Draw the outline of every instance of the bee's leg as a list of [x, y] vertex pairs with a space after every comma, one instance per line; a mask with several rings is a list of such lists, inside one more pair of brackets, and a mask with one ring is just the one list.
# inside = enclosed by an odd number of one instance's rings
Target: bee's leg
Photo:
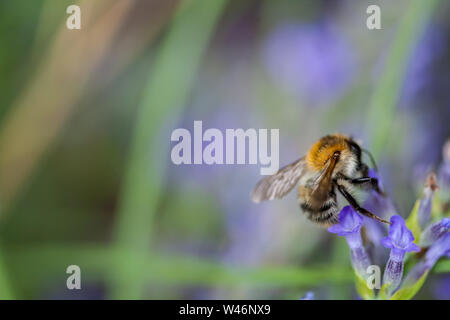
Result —
[[381, 195], [385, 196], [385, 193], [381, 190], [379, 186], [379, 182], [377, 178], [367, 177], [363, 177], [359, 178], [353, 179], [352, 178], [351, 183], [358, 185], [361, 185], [370, 184], [371, 188]]
[[362, 172], [362, 176], [365, 177], [369, 175], [369, 168], [366, 164], [362, 163], [360, 165], [360, 170], [358, 170]]
[[368, 217], [387, 224], [391, 223], [387, 221], [380, 218], [374, 214], [364, 208], [360, 207], [358, 203], [353, 197], [343, 186], [336, 183], [336, 185], [339, 191], [346, 199], [353, 208], [358, 212]]

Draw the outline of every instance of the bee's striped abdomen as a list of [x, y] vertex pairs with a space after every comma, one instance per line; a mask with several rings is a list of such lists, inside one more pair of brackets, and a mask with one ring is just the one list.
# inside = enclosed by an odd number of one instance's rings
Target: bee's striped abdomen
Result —
[[299, 187], [299, 203], [302, 210], [309, 220], [321, 224], [329, 225], [334, 224], [338, 222], [338, 208], [336, 199], [336, 195], [334, 191], [330, 192], [329, 198], [325, 201], [319, 204], [314, 205], [310, 196], [311, 189], [304, 187]]

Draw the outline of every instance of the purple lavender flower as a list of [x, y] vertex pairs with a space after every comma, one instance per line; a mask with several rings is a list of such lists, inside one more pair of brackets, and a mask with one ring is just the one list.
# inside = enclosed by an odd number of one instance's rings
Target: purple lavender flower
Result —
[[310, 291], [306, 292], [305, 296], [299, 299], [302, 300], [313, 300], [315, 299], [315, 295], [314, 292]]
[[403, 262], [406, 252], [415, 251], [419, 251], [420, 249], [417, 245], [413, 243], [414, 237], [411, 231], [406, 226], [405, 222], [401, 216], [395, 215], [390, 218], [391, 224], [387, 238], [382, 239], [381, 244], [385, 247], [391, 249], [390, 256], [385, 268], [383, 279], [383, 284], [389, 284], [388, 295], [391, 295], [398, 287], [402, 279], [403, 271]]
[[402, 89], [400, 105], [403, 107], [417, 103], [420, 97], [424, 96], [429, 92], [432, 85], [432, 75], [430, 71], [435, 60], [441, 56], [446, 46], [446, 43], [444, 35], [440, 28], [434, 24], [428, 26], [416, 45], [411, 56], [414, 57], [409, 63], [407, 67], [407, 73], [405, 77], [406, 80]]
[[305, 99], [311, 104], [318, 104], [335, 99], [348, 87], [354, 70], [354, 60], [351, 47], [333, 27], [327, 23], [301, 24], [290, 23], [279, 26], [269, 35], [265, 44], [263, 60], [271, 77], [291, 93]]
[[450, 257], [450, 232], [446, 232], [443, 236], [438, 239], [428, 250], [425, 256], [425, 260], [428, 268], [431, 268], [436, 262], [439, 258], [443, 256]]
[[432, 268], [439, 258], [443, 256], [450, 257], [450, 232], [447, 232], [442, 236], [434, 243], [431, 246], [428, 250], [425, 256], [425, 259], [416, 264], [406, 277], [404, 283], [405, 286], [410, 286], [416, 282], [422, 277], [424, 273]]
[[366, 271], [370, 264], [370, 260], [363, 246], [360, 232], [363, 220], [361, 216], [350, 206], [345, 206], [341, 211], [339, 215], [339, 223], [328, 228], [328, 232], [335, 233], [340, 236], [345, 236], [347, 242], [350, 248], [352, 265], [355, 270], [361, 277], [366, 278], [367, 274]]
[[441, 277], [440, 278], [435, 285], [433, 291], [435, 299], [442, 300], [450, 300], [450, 274], [446, 274]]
[[448, 231], [450, 227], [450, 217], [446, 217], [448, 218], [444, 218], [440, 221], [432, 224], [426, 228], [423, 232], [421, 236], [420, 241], [421, 246], [425, 247], [429, 247], [431, 245], [436, 241]]
[[421, 228], [424, 229], [429, 220], [431, 215], [431, 210], [434, 193], [438, 188], [436, 181], [436, 177], [434, 173], [428, 174], [426, 187], [424, 189], [424, 195], [421, 200], [419, 205], [418, 214], [418, 221]]

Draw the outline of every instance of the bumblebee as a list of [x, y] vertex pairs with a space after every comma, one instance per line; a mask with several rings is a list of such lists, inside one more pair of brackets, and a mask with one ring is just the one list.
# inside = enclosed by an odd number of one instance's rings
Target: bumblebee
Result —
[[358, 213], [390, 225], [388, 221], [382, 219], [359, 205], [352, 194], [355, 188], [371, 189], [384, 196], [377, 179], [368, 176], [369, 167], [362, 160], [362, 152], [366, 153], [370, 158], [375, 169], [376, 165], [371, 153], [362, 147], [354, 140], [348, 136], [340, 134], [333, 134], [323, 137], [314, 143], [305, 156], [279, 170], [273, 175], [261, 179], [254, 188], [251, 197], [253, 201], [257, 203], [267, 200], [280, 199], [288, 193], [298, 184], [298, 198], [300, 207], [310, 220], [321, 225], [327, 226], [337, 223], [339, 211], [337, 200], [338, 191]]

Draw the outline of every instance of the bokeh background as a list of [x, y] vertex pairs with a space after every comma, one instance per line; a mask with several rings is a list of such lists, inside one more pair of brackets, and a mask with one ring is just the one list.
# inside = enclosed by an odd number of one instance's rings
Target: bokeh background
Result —
[[[450, 2], [442, 0], [366, 1], [340, 0], [301, 1], [151, 0], [2, 0], [0, 6], [0, 294], [1, 298], [40, 299], [298, 299], [311, 289], [319, 299], [356, 299], [348, 250], [345, 241], [306, 220], [298, 207], [294, 192], [284, 200], [256, 205], [248, 197], [260, 174], [258, 165], [173, 165], [170, 159], [170, 133], [176, 128], [193, 129], [193, 120], [202, 120], [204, 128], [280, 128], [280, 166], [303, 156], [310, 144], [326, 133], [343, 132], [361, 140], [375, 154], [383, 182], [402, 216], [408, 215], [423, 186], [424, 175], [440, 166], [443, 145], [450, 136]], [[417, 297], [427, 299], [450, 299], [450, 277], [439, 264]], [[370, 3], [381, 6], [382, 30], [366, 29], [366, 8]], [[66, 7], [71, 4], [81, 5], [82, 30], [66, 29]], [[79, 265], [82, 273], [82, 290], [66, 290], [67, 265]]]

